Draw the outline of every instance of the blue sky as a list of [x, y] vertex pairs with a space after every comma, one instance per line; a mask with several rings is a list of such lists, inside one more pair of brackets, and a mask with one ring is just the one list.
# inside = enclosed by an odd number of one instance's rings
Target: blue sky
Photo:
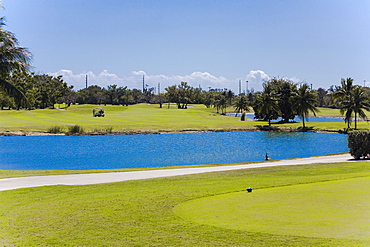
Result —
[[262, 82], [270, 77], [285, 77], [297, 82], [306, 82], [315, 88], [322, 87], [326, 89], [333, 85], [338, 85], [341, 78], [353, 77], [357, 84], [363, 85], [365, 80], [370, 82], [370, 1], [366, 0], [227, 0], [183, 0], [138, 0], [134, 1], [118, 0], [2, 0], [5, 10], [0, 10], [7, 21], [6, 29], [16, 34], [22, 46], [27, 47], [33, 54], [33, 71], [40, 73], [63, 74], [65, 81], [79, 89], [85, 86], [85, 75], [88, 75], [89, 85], [96, 84], [102, 86], [114, 84], [131, 88], [141, 88], [142, 75], [145, 75], [145, 82], [153, 87], [160, 83], [163, 92], [164, 87], [186, 81], [193, 86], [225, 88], [238, 92], [238, 80], [243, 81], [242, 90], [245, 90], [247, 79], [249, 89], [261, 90]]

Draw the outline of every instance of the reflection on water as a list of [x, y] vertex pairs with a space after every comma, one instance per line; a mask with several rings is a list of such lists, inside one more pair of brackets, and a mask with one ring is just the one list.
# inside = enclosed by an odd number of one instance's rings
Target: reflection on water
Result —
[[[305, 122], [313, 122], [311, 123], [318, 122], [345, 122], [343, 118], [339, 118], [333, 117], [334, 118], [316, 117], [306, 117], [305, 120]], [[297, 116], [291, 121], [298, 122], [302, 122], [302, 118]], [[253, 114], [246, 114], [246, 116], [247, 118], [255, 120], [254, 117], [256, 116]], [[283, 120], [280, 116], [278, 119], [272, 121], [278, 122]], [[235, 116], [235, 114], [233, 114], [229, 116]], [[359, 119], [358, 121], [364, 121], [360, 119]]]
[[0, 169], [7, 170], [50, 170], [59, 169], [78, 170], [124, 168], [174, 166], [260, 161], [264, 159], [267, 151], [271, 159], [281, 159], [321, 155], [348, 151], [346, 135], [327, 133], [271, 132], [222, 132], [220, 133], [198, 133], [176, 134], [144, 135], [117, 135], [95, 136], [46, 136], [0, 137]]

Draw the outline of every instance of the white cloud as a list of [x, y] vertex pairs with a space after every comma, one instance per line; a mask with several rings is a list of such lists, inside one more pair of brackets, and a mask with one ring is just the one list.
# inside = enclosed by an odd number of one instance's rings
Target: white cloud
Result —
[[207, 72], [194, 72], [189, 75], [173, 75], [169, 76], [165, 75], [149, 75], [144, 71], [132, 71], [129, 75], [122, 77], [118, 77], [116, 74], [110, 73], [106, 70], [96, 75], [92, 71], [75, 74], [70, 70], [63, 69], [59, 71], [47, 74], [54, 76], [62, 75], [64, 81], [71, 85], [77, 90], [81, 89], [85, 87], [86, 75], [88, 76], [88, 85], [98, 85], [102, 87], [106, 87], [109, 85], [115, 84], [119, 86], [128, 86], [128, 88], [135, 88], [142, 89], [142, 79], [144, 75], [145, 83], [152, 87], [157, 88], [159, 82], [161, 85], [161, 91], [164, 91], [165, 87], [177, 84], [183, 81], [194, 87], [198, 87], [200, 85], [203, 89], [207, 89], [208, 87], [217, 88], [228, 88], [233, 89], [230, 85], [236, 82], [223, 77], [217, 77]]
[[121, 85], [125, 83], [125, 80], [122, 78], [120, 78], [115, 74], [110, 73], [106, 70], [102, 71], [100, 74], [96, 75], [92, 72], [90, 71], [77, 74], [74, 74], [72, 70], [63, 69], [57, 72], [49, 73], [48, 72], [49, 75], [56, 76], [61, 75], [63, 76], [63, 80], [69, 84], [69, 85], [73, 85], [76, 90], [83, 89], [86, 85], [86, 77], [87, 75], [88, 86], [93, 85], [98, 85], [102, 87], [106, 87], [106, 86], [114, 84]]
[[[133, 88], [142, 89], [142, 80], [144, 75], [146, 84], [157, 89], [158, 83], [160, 83], [161, 91], [162, 93], [166, 87], [177, 84], [183, 81], [194, 87], [200, 87], [207, 91], [209, 87], [213, 88], [230, 89], [236, 93], [238, 93], [238, 87], [239, 79], [229, 79], [222, 76], [218, 77], [207, 72], [194, 72], [188, 75], [165, 75], [161, 74], [157, 75], [152, 75], [148, 74], [144, 71], [133, 71], [127, 76], [120, 77], [113, 73], [109, 73], [106, 69], [97, 75], [90, 71], [76, 74], [71, 70], [63, 69], [59, 71], [47, 74], [54, 76], [62, 75], [64, 81], [71, 85], [73, 85], [75, 90], [79, 90], [85, 88], [86, 74], [88, 78], [88, 86], [93, 85], [98, 85], [105, 88], [109, 85], [115, 84], [119, 86], [126, 86], [131, 89]], [[261, 70], [252, 70], [242, 79], [240, 79], [242, 82], [242, 91], [245, 91], [246, 87], [246, 81], [248, 81], [248, 89], [251, 90], [252, 88], [256, 91], [262, 91], [262, 84], [270, 79], [271, 77]], [[289, 78], [283, 77], [297, 83], [301, 81], [295, 77]]]
[[271, 77], [267, 75], [264, 71], [260, 70], [251, 70], [247, 76], [246, 75], [246, 80], [247, 80], [249, 85], [248, 86], [249, 90], [253, 89], [252, 88], [256, 91], [258, 91], [262, 90], [262, 84], [266, 81], [268, 81]]

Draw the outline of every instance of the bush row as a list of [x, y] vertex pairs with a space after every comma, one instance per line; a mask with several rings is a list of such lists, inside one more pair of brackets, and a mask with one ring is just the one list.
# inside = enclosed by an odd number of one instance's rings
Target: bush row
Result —
[[370, 156], [370, 131], [363, 130], [359, 130], [357, 131], [352, 131], [348, 133], [348, 145], [350, 152], [351, 155], [356, 159], [365, 158]]

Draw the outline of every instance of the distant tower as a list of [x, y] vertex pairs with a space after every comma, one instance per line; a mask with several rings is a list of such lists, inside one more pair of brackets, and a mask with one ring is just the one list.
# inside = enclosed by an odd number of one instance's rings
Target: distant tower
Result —
[[88, 76], [86, 75], [85, 83], [86, 85], [86, 90], [88, 87]]
[[241, 80], [239, 80], [239, 96], [241, 93]]
[[160, 83], [158, 83], [158, 95], [160, 92]]
[[143, 77], [142, 81], [143, 85], [143, 93], [145, 90], [144, 78], [144, 74]]

